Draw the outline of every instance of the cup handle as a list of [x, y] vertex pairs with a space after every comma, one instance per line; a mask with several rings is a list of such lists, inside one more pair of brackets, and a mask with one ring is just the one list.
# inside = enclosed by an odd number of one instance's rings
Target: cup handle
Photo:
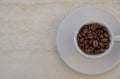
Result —
[[115, 40], [116, 42], [120, 42], [120, 36], [115, 36]]

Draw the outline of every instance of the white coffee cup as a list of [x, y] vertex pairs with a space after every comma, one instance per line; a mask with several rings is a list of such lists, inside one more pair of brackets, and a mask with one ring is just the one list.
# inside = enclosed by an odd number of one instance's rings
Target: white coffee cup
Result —
[[[75, 31], [74, 36], [74, 44], [80, 54], [88, 58], [99, 58], [104, 56], [108, 54], [111, 50], [114, 44], [114, 42], [116, 42], [120, 41], [120, 36], [114, 36], [113, 32], [110, 26], [104, 23], [96, 22], [91, 22], [87, 23], [82, 24], [82, 26], [79, 26]], [[110, 35], [110, 41], [109, 48], [104, 51], [103, 53], [96, 55], [90, 55], [86, 54], [79, 48], [77, 40], [77, 35], [80, 29], [83, 25], [87, 24], [91, 24], [90, 23], [98, 23], [105, 26], [107, 28]]]

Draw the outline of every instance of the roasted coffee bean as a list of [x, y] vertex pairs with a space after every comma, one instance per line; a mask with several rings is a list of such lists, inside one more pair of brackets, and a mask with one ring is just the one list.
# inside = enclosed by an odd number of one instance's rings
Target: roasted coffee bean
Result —
[[105, 49], [104, 48], [100, 48], [99, 50], [100, 52], [104, 52]]
[[80, 44], [80, 47], [84, 47], [84, 44]]
[[109, 44], [106, 42], [103, 44], [106, 46]]
[[88, 25], [84, 25], [84, 28], [82, 29], [87, 29]]
[[84, 40], [84, 38], [80, 38], [79, 41], [81, 44]]
[[88, 29], [84, 29], [83, 32], [83, 33], [87, 33], [88, 31]]
[[94, 50], [96, 51], [93, 53], [98, 54], [101, 52], [99, 50]]
[[84, 37], [87, 41], [88, 37], [87, 36]]
[[105, 32], [102, 30], [100, 30], [100, 33], [103, 34]]
[[85, 34], [85, 33], [81, 33], [81, 34], [84, 38]]
[[89, 49], [85, 49], [85, 51], [83, 51], [87, 54], [91, 54], [90, 53], [91, 50]]
[[103, 29], [105, 32], [109, 32], [108, 31], [106, 27], [103, 27]]
[[94, 40], [89, 40], [89, 44], [91, 45], [93, 41]]
[[107, 40], [109, 39], [104, 38], [100, 41], [105, 42], [109, 41]]
[[98, 41], [96, 40], [93, 41], [93, 46], [96, 47], [98, 47]]
[[107, 38], [110, 36], [106, 33], [104, 33], [104, 37]]
[[90, 34], [93, 32], [91, 31], [86, 32], [89, 34]]
[[92, 51], [90, 51], [90, 55], [94, 55], [94, 52]]
[[103, 33], [102, 35], [101, 33], [100, 38], [104, 38]]
[[93, 38], [94, 37], [93, 34], [88, 34], [88, 38]]
[[99, 33], [97, 34], [102, 34], [103, 32], [104, 31], [100, 29], [96, 31]]
[[109, 45], [108, 45], [104, 48], [108, 49], [109, 47]]
[[92, 36], [95, 38], [93, 39], [97, 39], [97, 36], [96, 35]]
[[96, 36], [98, 35], [94, 32], [91, 33], [95, 36]]
[[94, 24], [92, 30], [93, 31], [97, 30], [96, 29], [96, 26]]
[[95, 39], [99, 42], [100, 42], [100, 38], [98, 37]]
[[91, 31], [91, 25], [89, 25], [88, 28], [89, 31]]
[[104, 44], [105, 43], [99, 42], [100, 47], [105, 47]]
[[82, 44], [87, 45], [88, 43], [88, 41], [86, 40], [82, 42], [84, 43]]
[[77, 40], [78, 42], [80, 38], [77, 38]]
[[89, 48], [89, 44], [88, 43], [85, 47], [85, 49], [88, 49]]
[[81, 39], [82, 35], [81, 34], [78, 35]]
[[101, 35], [99, 32], [98, 34], [97, 34], [99, 38]]
[[105, 53], [103, 52], [109, 48], [110, 38], [110, 36], [107, 28], [104, 26], [98, 23], [92, 23], [90, 24], [83, 25], [79, 31], [78, 35], [77, 36], [77, 40], [79, 48], [86, 54], [93, 55], [97, 55], [103, 53]]

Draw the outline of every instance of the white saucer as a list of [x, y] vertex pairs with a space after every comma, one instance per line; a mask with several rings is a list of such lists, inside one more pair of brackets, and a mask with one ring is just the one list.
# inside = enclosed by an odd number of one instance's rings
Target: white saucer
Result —
[[119, 63], [120, 55], [120, 42], [119, 44], [115, 42], [114, 46], [110, 52], [105, 56], [101, 58], [97, 59], [90, 59], [83, 56], [78, 52], [74, 45], [73, 40], [74, 39], [73, 36], [76, 29], [79, 26], [83, 23], [87, 21], [97, 21], [104, 22], [111, 26], [112, 29], [115, 35], [119, 35], [120, 33], [120, 23], [117, 18], [108, 12], [102, 9], [93, 7], [82, 7], [72, 12], [64, 19], [59, 28], [57, 36], [57, 45], [59, 52], [60, 55], [64, 62], [72, 69], [78, 72], [86, 74], [98, 74], [103, 73], [111, 69]]

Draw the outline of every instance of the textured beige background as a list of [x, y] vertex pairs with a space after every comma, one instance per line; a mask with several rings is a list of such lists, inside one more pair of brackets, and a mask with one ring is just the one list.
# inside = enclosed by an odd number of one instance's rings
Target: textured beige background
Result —
[[67, 67], [60, 58], [56, 47], [56, 35], [59, 25], [66, 15], [71, 11], [75, 9], [83, 6], [87, 6], [89, 5], [102, 7], [107, 9], [114, 13], [116, 16], [120, 18], [120, 0], [0, 0], [0, 79], [89, 79], [119, 79], [120, 77], [120, 64], [119, 64], [112, 70], [106, 73], [99, 75], [94, 76], [86, 75], [79, 73], [76, 72]]

